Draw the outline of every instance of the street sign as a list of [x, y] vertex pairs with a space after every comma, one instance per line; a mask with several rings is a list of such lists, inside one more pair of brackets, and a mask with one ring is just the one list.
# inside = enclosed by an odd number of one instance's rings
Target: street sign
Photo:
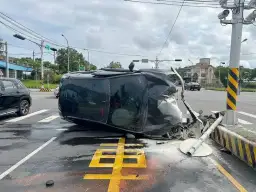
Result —
[[45, 48], [48, 50], [50, 50], [50, 46], [49, 45], [45, 45]]
[[85, 69], [85, 66], [80, 66], [79, 70], [82, 71], [86, 70]]
[[142, 59], [142, 63], [148, 63], [148, 59]]

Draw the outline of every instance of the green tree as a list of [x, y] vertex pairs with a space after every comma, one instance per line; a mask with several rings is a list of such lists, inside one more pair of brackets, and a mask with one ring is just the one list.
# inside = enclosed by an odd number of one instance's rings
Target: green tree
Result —
[[[70, 48], [69, 49], [69, 62], [70, 60], [69, 69], [71, 71], [77, 71], [79, 67], [79, 64], [85, 66], [86, 64], [86, 62], [84, 58], [82, 53], [80, 53], [74, 49]], [[59, 71], [62, 75], [62, 73], [66, 73], [68, 70], [68, 53], [67, 49], [61, 48], [63, 49], [59, 49], [57, 52], [56, 62], [59, 64]]]
[[[220, 80], [223, 85], [223, 86], [227, 87], [227, 81], [229, 69], [228, 67], [218, 66], [215, 70], [214, 75], [215, 73], [215, 77], [219, 79], [220, 78]], [[220, 77], [219, 76], [220, 73]]]
[[256, 79], [256, 68], [255, 68], [251, 70], [249, 75], [249, 79], [250, 81], [254, 79], [255, 77]]
[[122, 66], [120, 62], [115, 62], [113, 61], [106, 67], [111, 68], [122, 68]]

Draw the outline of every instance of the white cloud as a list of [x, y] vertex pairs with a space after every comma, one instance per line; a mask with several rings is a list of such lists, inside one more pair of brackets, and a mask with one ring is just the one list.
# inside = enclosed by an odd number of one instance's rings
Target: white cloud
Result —
[[[34, 0], [7, 1], [1, 0], [1, 10], [14, 19], [48, 38], [52, 39], [60, 44], [67, 44], [61, 35], [63, 33], [69, 40], [70, 45], [81, 48], [98, 49], [106, 51], [133, 54], [146, 56], [144, 57], [135, 57], [106, 54], [90, 51], [90, 61], [100, 67], [105, 66], [113, 60], [120, 61], [123, 66], [127, 67], [131, 60], [145, 58], [154, 59], [161, 49], [178, 12], [179, 6], [156, 5], [142, 4], [127, 2], [120, 0], [97, 0], [89, 1], [75, 0], [71, 1], [65, 0], [60, 1], [54, 0], [46, 0], [42, 1]], [[217, 15], [222, 9], [213, 8], [191, 7], [183, 7], [179, 17], [168, 41], [162, 52], [159, 56], [160, 59], [169, 59], [180, 58], [184, 60], [180, 64], [183, 66], [190, 64], [189, 59], [194, 63], [198, 61], [200, 57], [212, 57], [212, 65], [218, 65], [220, 61], [224, 61], [228, 62], [229, 58], [231, 29], [230, 25], [224, 26], [220, 25]], [[256, 41], [256, 27], [252, 25], [245, 25], [243, 29], [243, 37], [249, 40], [242, 44], [241, 52], [241, 63], [245, 66], [256, 67], [256, 54], [253, 54]], [[30, 50], [8, 47], [11, 54], [25, 53], [32, 56], [32, 50], [38, 52], [38, 47], [28, 42], [19, 40], [12, 37], [14, 32], [1, 25], [0, 36], [11, 44], [26, 47]], [[173, 63], [161, 63], [160, 67], [168, 68], [171, 65], [178, 65]], [[152, 63], [148, 64], [137, 64], [137, 67], [152, 67]], [[46, 55], [44, 59], [53, 60], [51, 55]], [[79, 51], [84, 53], [86, 59], [86, 51], [80, 49]]]

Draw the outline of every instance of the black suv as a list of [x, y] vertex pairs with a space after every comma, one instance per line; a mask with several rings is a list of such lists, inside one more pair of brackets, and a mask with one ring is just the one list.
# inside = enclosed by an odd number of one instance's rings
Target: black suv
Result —
[[199, 83], [195, 82], [190, 82], [186, 84], [185, 85], [185, 90], [196, 90], [200, 91], [201, 87], [201, 85]]
[[0, 78], [0, 116], [16, 113], [20, 116], [23, 116], [28, 114], [30, 110], [31, 104], [31, 98], [29, 89], [28, 89], [24, 86], [20, 80], [11, 78]]

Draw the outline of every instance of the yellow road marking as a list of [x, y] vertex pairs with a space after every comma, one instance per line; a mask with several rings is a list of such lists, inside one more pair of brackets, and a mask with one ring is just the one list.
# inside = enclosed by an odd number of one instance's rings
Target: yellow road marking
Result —
[[247, 191], [234, 177], [224, 169], [221, 165], [211, 158], [210, 159], [217, 168], [230, 182], [241, 192], [247, 192]]
[[[90, 167], [109, 167], [113, 168], [112, 173], [113, 174], [86, 174], [83, 179], [97, 179], [110, 180], [108, 190], [108, 192], [119, 192], [120, 190], [120, 184], [121, 180], [144, 180], [148, 179], [148, 175], [129, 175], [123, 176], [121, 173], [122, 168], [146, 168], [146, 159], [144, 151], [140, 149], [125, 149], [125, 146], [144, 146], [141, 144], [125, 144], [125, 140], [124, 138], [120, 138], [118, 144], [112, 143], [101, 144], [100, 146], [105, 146], [118, 147], [115, 149], [97, 149], [93, 157], [89, 166]], [[105, 158], [106, 159], [114, 159], [114, 163], [100, 163], [100, 160]], [[125, 159], [135, 159], [138, 161], [135, 163], [124, 163], [123, 160]], [[132, 155], [125, 155], [128, 153], [135, 153]], [[109, 153], [116, 153], [114, 154], [107, 154]]]

